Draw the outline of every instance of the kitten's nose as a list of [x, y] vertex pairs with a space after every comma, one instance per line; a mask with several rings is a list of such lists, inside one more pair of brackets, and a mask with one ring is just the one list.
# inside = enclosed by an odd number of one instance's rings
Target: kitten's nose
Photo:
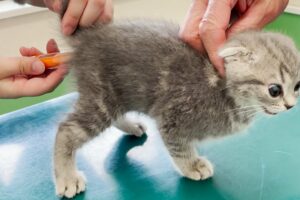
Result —
[[288, 110], [292, 108], [294, 106], [292, 105], [285, 104], [286, 109]]

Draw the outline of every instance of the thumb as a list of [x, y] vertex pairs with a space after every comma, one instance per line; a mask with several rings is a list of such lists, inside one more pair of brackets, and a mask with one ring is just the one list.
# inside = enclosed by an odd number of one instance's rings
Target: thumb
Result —
[[0, 58], [0, 79], [5, 78], [16, 75], [37, 75], [41, 74], [45, 71], [45, 67], [43, 63], [35, 57], [17, 57], [9, 58], [11, 57], [7, 58]]
[[199, 25], [207, 8], [208, 0], [203, 1], [195, 0], [194, 0], [191, 5], [187, 14], [186, 15], [184, 23], [181, 25], [180, 29], [179, 36], [183, 41], [187, 43], [195, 49], [201, 52], [205, 51], [199, 34]]

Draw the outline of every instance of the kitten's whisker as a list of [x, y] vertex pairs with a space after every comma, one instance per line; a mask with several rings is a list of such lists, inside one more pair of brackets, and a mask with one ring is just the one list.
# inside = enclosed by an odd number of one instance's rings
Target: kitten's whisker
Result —
[[258, 110], [254, 108], [250, 109], [244, 110], [238, 110], [234, 112], [236, 113], [243, 113], [254, 112]]
[[261, 107], [260, 109], [254, 108], [250, 108], [249, 110], [244, 110], [246, 111], [242, 110], [239, 111], [235, 113], [237, 114], [240, 115], [246, 115], [247, 118], [250, 118], [258, 114], [259, 113], [263, 112], [264, 111]]
[[253, 115], [255, 115], [257, 112], [257, 110], [251, 110], [247, 111], [234, 113], [237, 115], [241, 117], [247, 117]]
[[249, 98], [247, 97], [239, 96], [239, 100], [240, 99], [244, 100], [249, 101]]
[[250, 115], [257, 112], [257, 110], [247, 110], [249, 111], [238, 112], [235, 114], [242, 115]]
[[236, 111], [243, 110], [255, 109], [260, 107], [260, 105], [250, 105], [248, 106], [240, 107], [232, 109], [225, 111], [226, 112], [232, 112]]
[[221, 88], [220, 91], [224, 91], [225, 90], [233, 87], [235, 85], [226, 85], [226, 87]]
[[251, 118], [260, 113], [263, 113], [265, 111], [262, 109], [257, 111], [256, 112], [251, 114], [246, 117]]
[[248, 106], [239, 107], [237, 108], [231, 110], [240, 109], [246, 109], [251, 108], [258, 107], [261, 105], [250, 105]]

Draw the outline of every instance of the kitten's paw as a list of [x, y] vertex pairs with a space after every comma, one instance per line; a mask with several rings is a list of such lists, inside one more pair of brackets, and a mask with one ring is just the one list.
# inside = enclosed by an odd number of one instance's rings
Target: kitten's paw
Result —
[[143, 124], [137, 123], [135, 124], [133, 124], [133, 125], [129, 131], [128, 131], [129, 133], [127, 134], [133, 135], [139, 137], [141, 137], [144, 133], [145, 135], [146, 130], [145, 126], [141, 125]]
[[64, 197], [70, 198], [74, 197], [77, 194], [81, 192], [85, 191], [85, 177], [83, 173], [79, 171], [76, 172], [69, 175], [64, 176], [60, 176], [56, 177], [56, 195], [60, 196], [61, 197], [66, 196]]
[[194, 161], [188, 164], [188, 166], [180, 167], [181, 170], [184, 176], [191, 179], [196, 180], [204, 180], [209, 178], [213, 176], [214, 170], [213, 171], [213, 166], [206, 158], [200, 157]]

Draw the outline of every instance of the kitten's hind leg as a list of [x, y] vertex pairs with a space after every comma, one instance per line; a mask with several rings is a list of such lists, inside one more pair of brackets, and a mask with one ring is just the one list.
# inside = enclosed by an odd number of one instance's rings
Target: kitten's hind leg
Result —
[[190, 139], [182, 137], [178, 134], [162, 132], [161, 131], [163, 140], [175, 164], [179, 169], [182, 174], [186, 177], [195, 180], [204, 180], [212, 176], [213, 176], [213, 167], [211, 163], [206, 158], [198, 156], [192, 141]]
[[103, 106], [93, 105], [93, 103], [82, 102], [79, 100], [75, 109], [75, 112], [70, 114], [65, 122], [61, 123], [56, 136], [54, 155], [54, 167], [55, 179], [56, 191], [57, 195], [61, 196], [65, 196], [70, 198], [81, 192], [85, 190], [85, 179], [82, 173], [77, 170], [75, 162], [75, 158], [76, 150], [82, 146], [83, 144], [97, 136], [101, 132], [102, 132], [111, 125], [112, 120], [112, 116], [108, 112]]
[[115, 127], [131, 135], [136, 135], [134, 136], [141, 137], [144, 133], [145, 135], [146, 130], [145, 126], [143, 124], [139, 123], [132, 122], [132, 121], [125, 116], [121, 116], [123, 117], [118, 118], [113, 124]]

